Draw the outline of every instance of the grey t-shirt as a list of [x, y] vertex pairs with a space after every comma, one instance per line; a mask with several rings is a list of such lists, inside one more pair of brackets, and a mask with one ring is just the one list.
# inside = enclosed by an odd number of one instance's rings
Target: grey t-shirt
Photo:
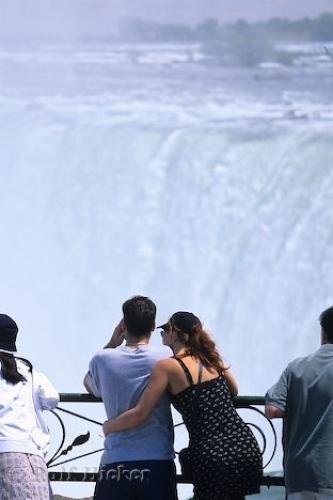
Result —
[[[142, 345], [135, 348], [120, 346], [114, 349], [104, 349], [98, 352], [92, 359], [89, 366], [88, 383], [96, 397], [101, 397], [104, 403], [108, 419], [114, 418], [130, 408], [135, 406], [146, 386], [154, 366], [158, 361], [173, 356], [170, 348], [164, 346], [158, 347], [147, 345]], [[143, 424], [135, 428], [120, 432], [109, 434], [105, 440], [105, 447], [101, 461], [101, 465], [124, 461], [143, 460], [169, 460], [174, 458], [173, 442], [174, 438], [173, 425], [169, 398], [166, 392], [162, 397], [150, 416]]]
[[285, 478], [287, 492], [291, 493], [306, 490], [329, 495], [333, 495], [333, 344], [323, 344], [319, 350], [309, 356], [292, 361], [287, 367], [276, 384], [269, 390], [266, 396], [266, 404], [270, 404], [285, 412], [283, 436]]

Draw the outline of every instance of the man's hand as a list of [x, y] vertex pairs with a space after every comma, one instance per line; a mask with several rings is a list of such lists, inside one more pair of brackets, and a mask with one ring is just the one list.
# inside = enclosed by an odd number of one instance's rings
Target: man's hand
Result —
[[284, 412], [280, 409], [270, 404], [267, 404], [265, 407], [265, 414], [268, 419], [281, 418], [285, 417], [284, 416]]
[[111, 338], [110, 340], [105, 347], [106, 348], [115, 348], [121, 345], [122, 344], [125, 337], [126, 328], [123, 319], [122, 319], [115, 328]]

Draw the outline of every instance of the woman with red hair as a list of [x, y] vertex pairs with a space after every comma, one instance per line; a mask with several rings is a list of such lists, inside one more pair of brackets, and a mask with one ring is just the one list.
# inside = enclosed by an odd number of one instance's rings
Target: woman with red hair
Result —
[[187, 312], [177, 312], [171, 316], [168, 322], [161, 326], [163, 343], [171, 347], [174, 353], [174, 357], [157, 362], [149, 382], [137, 405], [116, 418], [105, 422], [103, 428], [105, 434], [121, 431], [140, 425], [147, 419], [162, 394], [167, 390], [174, 406], [181, 414], [189, 434], [189, 447], [181, 452], [180, 461], [183, 465], [185, 474], [189, 474], [194, 484], [194, 500], [223, 500], [240, 499], [249, 494], [259, 492], [262, 469], [262, 457], [256, 440], [248, 426], [240, 417], [236, 411], [232, 399], [238, 392], [237, 384], [229, 368], [225, 366], [213, 341], [204, 329], [200, 320], [194, 314]]

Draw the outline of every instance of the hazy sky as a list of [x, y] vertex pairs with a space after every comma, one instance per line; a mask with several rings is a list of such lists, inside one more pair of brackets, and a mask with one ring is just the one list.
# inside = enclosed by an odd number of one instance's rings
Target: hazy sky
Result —
[[277, 16], [293, 18], [301, 18], [305, 16], [313, 17], [324, 11], [333, 12], [333, 0], [1, 0], [0, 13], [0, 33], [6, 34], [33, 33], [37, 34], [46, 33], [63, 33], [102, 34], [115, 30], [119, 20], [123, 17], [135, 16], [158, 21], [191, 24], [197, 23], [209, 17], [216, 17], [222, 22], [228, 22], [242, 18], [250, 21]]

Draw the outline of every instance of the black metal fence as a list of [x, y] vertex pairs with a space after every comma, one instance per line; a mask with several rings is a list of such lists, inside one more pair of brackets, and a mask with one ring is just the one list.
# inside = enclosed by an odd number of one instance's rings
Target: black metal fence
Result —
[[[49, 477], [51, 481], [84, 482], [95, 482], [99, 472], [71, 471], [65, 471], [64, 465], [95, 454], [102, 452], [102, 449], [96, 449], [92, 451], [67, 458], [68, 454], [78, 447], [88, 442], [90, 438], [90, 432], [78, 435], [69, 445], [66, 445], [66, 427], [62, 416], [66, 414], [98, 426], [102, 426], [102, 422], [96, 420], [75, 411], [66, 409], [59, 405], [57, 409], [52, 412], [55, 416], [61, 429], [60, 439], [60, 443], [53, 455], [46, 461], [49, 469]], [[258, 396], [240, 396], [235, 398], [234, 402], [237, 409], [248, 409], [260, 415], [264, 420], [265, 426], [260, 425], [257, 423], [247, 422], [261, 440], [261, 451], [263, 455], [269, 455], [265, 458], [264, 467], [264, 471], [274, 458], [277, 450], [277, 435], [276, 430], [272, 422], [265, 417], [264, 412], [259, 408], [264, 406], [264, 397]], [[100, 403], [102, 401], [89, 394], [69, 393], [62, 393], [60, 396], [60, 403]], [[284, 478], [281, 476], [272, 476], [264, 474], [262, 480], [262, 485], [271, 486], [284, 486]], [[185, 477], [179, 474], [176, 481], [180, 484], [185, 484], [191, 482]], [[52, 468], [63, 466], [62, 470], [52, 470]], [[174, 426], [177, 427], [184, 424], [179, 423]], [[270, 451], [268, 451], [268, 443], [270, 443]]]

